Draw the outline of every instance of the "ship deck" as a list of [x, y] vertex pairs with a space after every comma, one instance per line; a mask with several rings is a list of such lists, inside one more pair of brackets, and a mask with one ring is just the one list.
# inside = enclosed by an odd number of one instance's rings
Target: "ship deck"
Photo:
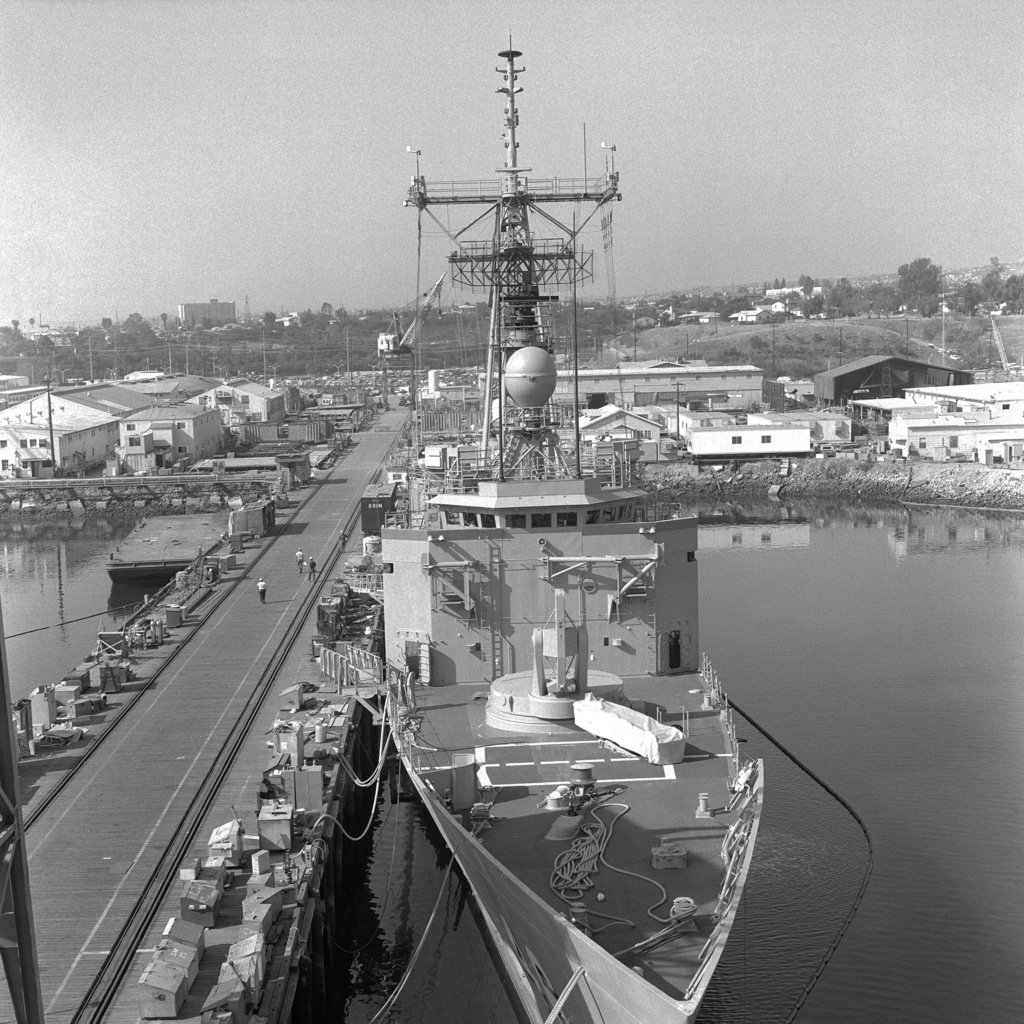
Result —
[[[682, 763], [659, 766], [571, 725], [546, 734], [517, 734], [494, 729], [484, 719], [488, 683], [476, 681], [416, 691], [420, 721], [413, 759], [423, 771], [451, 765], [454, 755], [474, 753], [482, 790], [481, 799], [493, 800], [490, 826], [482, 835], [483, 846], [556, 912], [569, 915], [570, 907], [550, 886], [555, 859], [570, 843], [546, 838], [554, 822], [566, 811], [546, 809], [546, 797], [557, 785], [570, 782], [570, 764], [590, 763], [598, 791], [616, 791], [599, 805], [598, 814], [611, 833], [591, 889], [582, 895], [594, 940], [611, 953], [618, 953], [662, 930], [675, 896], [688, 896], [697, 903], [696, 924], [659, 948], [625, 959], [671, 997], [681, 999], [700, 962], [701, 953], [711, 931], [723, 876], [722, 843], [736, 815], [727, 811], [731, 757], [727, 736], [717, 711], [701, 709], [705, 687], [700, 675], [632, 676], [622, 679], [631, 704], [666, 724], [679, 725], [688, 713], [688, 735]], [[652, 850], [669, 837], [686, 845], [686, 868], [652, 868]], [[712, 817], [696, 817], [701, 794], [707, 794]], [[593, 818], [584, 813], [584, 828]]]

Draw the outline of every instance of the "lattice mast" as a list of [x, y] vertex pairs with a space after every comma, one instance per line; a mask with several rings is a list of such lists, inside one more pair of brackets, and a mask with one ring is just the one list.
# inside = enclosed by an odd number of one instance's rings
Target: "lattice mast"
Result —
[[[552, 401], [557, 376], [552, 310], [559, 297], [551, 289], [592, 279], [593, 254], [577, 248], [578, 237], [599, 208], [621, 197], [614, 168], [595, 178], [530, 179], [531, 168], [519, 165], [517, 132], [519, 125], [516, 97], [522, 90], [517, 83], [525, 68], [516, 64], [521, 52], [511, 49], [499, 53], [505, 65], [494, 69], [503, 77], [498, 92], [505, 97], [504, 132], [505, 157], [497, 189], [485, 182], [433, 182], [429, 188], [423, 175], [414, 176], [406, 203], [429, 215], [455, 246], [448, 259], [454, 284], [489, 291], [490, 323], [481, 449], [499, 477], [548, 477], [568, 472], [559, 444]], [[431, 212], [432, 205], [484, 205], [487, 209], [454, 234]], [[556, 203], [595, 204], [580, 224], [566, 225], [542, 207]], [[491, 224], [489, 237], [471, 239], [469, 233]], [[540, 237], [536, 226], [542, 226], [551, 237]]]

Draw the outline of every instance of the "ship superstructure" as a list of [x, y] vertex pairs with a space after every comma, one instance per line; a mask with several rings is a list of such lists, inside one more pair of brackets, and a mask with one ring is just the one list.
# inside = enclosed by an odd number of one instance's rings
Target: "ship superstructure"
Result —
[[[572, 345], [559, 352], [553, 324], [557, 292], [590, 274], [591, 257], [577, 246], [582, 225], [565, 224], [542, 207], [559, 202], [590, 203], [594, 212], [619, 197], [617, 175], [609, 169], [601, 179], [531, 179], [517, 161], [519, 51], [502, 51], [506, 158], [497, 190], [454, 183], [430, 187], [417, 172], [408, 201], [428, 216], [434, 203], [487, 205], [463, 232], [450, 232], [452, 279], [490, 292], [491, 323], [484, 419], [478, 444], [460, 446], [437, 472], [414, 475], [410, 506], [381, 531], [386, 645], [395, 736], [404, 764], [473, 888], [491, 936], [528, 1019], [650, 1023], [692, 1020], [729, 934], [752, 855], [761, 806], [763, 766], [740, 757], [727, 701], [698, 644], [697, 520], [660, 509], [634, 480], [628, 451], [612, 449], [605, 460], [581, 455], [575, 409], [561, 413], [551, 405], [559, 361], [572, 373]], [[468, 228], [489, 222], [489, 240], [470, 241]], [[540, 238], [534, 229], [539, 222], [558, 237]]]

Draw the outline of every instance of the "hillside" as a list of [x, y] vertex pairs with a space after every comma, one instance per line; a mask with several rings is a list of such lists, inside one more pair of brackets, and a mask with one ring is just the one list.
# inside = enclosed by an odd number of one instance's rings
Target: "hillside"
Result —
[[[944, 326], [940, 318], [857, 318], [827, 321], [796, 321], [775, 325], [674, 326], [637, 331], [635, 343], [636, 359], [701, 359], [712, 364], [752, 363], [764, 369], [768, 375], [804, 378], [844, 362], [870, 355], [898, 354], [953, 367], [976, 370], [999, 365], [987, 318], [946, 317]], [[608, 367], [634, 358], [634, 337], [632, 332], [607, 340], [600, 355], [583, 352], [581, 364]], [[1024, 352], [1024, 317], [1001, 317], [997, 323], [1010, 360], [1019, 363]]]

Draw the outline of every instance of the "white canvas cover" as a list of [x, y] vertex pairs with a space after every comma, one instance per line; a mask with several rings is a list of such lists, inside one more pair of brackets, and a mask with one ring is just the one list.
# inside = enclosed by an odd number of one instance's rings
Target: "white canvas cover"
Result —
[[576, 724], [598, 738], [609, 740], [624, 749], [643, 756], [652, 764], [673, 764], [683, 761], [686, 742], [684, 735], [675, 727], [663, 724], [638, 711], [597, 698], [588, 692], [584, 699], [574, 703], [574, 719]]

